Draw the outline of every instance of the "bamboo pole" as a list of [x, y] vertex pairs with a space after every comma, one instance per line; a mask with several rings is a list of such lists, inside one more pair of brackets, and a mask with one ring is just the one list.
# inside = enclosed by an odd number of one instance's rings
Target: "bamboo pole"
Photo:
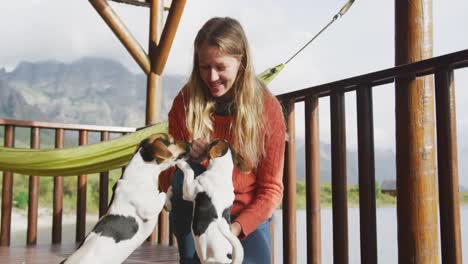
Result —
[[[410, 77], [397, 79], [395, 96], [396, 118], [396, 150], [397, 172], [397, 209], [398, 231], [398, 257], [399, 263], [439, 263], [437, 220], [437, 205], [435, 169], [434, 116], [434, 99], [433, 76], [414, 78]], [[395, 64], [399, 65], [413, 62], [432, 57], [432, 0], [413, 0], [403, 1], [395, 0]]]

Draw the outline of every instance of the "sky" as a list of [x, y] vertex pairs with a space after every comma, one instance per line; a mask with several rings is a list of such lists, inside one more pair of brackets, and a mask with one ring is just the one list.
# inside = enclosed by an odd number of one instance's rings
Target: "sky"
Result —
[[[206, 20], [214, 16], [230, 16], [239, 20], [245, 29], [253, 55], [255, 69], [258, 74], [268, 68], [284, 62], [331, 20], [346, 1], [342, 0], [297, 0], [293, 1], [265, 0], [229, 0], [189, 0], [186, 4], [164, 73], [188, 76], [192, 66], [193, 40], [198, 30]], [[12, 70], [21, 61], [57, 60], [64, 62], [71, 62], [85, 56], [93, 56], [116, 59], [134, 73], [143, 72], [87, 0], [31, 0], [26, 1], [3, 1], [0, 5], [0, 67]], [[273, 94], [279, 94], [392, 67], [394, 63], [394, 0], [356, 0], [346, 15], [339, 19], [291, 62], [269, 86]], [[433, 54], [436, 56], [468, 48], [468, 34], [461, 33], [468, 22], [468, 0], [433, 0]], [[393, 84], [374, 88], [374, 124], [376, 148], [394, 149], [395, 140], [394, 125], [394, 96]], [[148, 48], [149, 9], [111, 2], [112, 8], [116, 11], [143, 48]], [[468, 89], [462, 89], [468, 85], [468, 70], [456, 71], [457, 121], [460, 148], [468, 148], [468, 141], [459, 135], [468, 132], [468, 118], [462, 115], [467, 109], [464, 103], [468, 98]], [[354, 92], [346, 95], [347, 141], [350, 148], [356, 148], [356, 114]], [[330, 142], [329, 104], [327, 99], [320, 99], [320, 139], [325, 142]], [[297, 126], [297, 137], [303, 137], [303, 105], [296, 106]]]

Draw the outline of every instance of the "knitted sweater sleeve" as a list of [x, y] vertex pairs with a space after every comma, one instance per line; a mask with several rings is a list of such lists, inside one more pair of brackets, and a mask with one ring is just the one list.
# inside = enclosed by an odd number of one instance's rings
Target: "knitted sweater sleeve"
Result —
[[265, 154], [258, 164], [256, 172], [256, 180], [257, 186], [256, 195], [252, 203], [243, 209], [235, 220], [241, 225], [242, 229], [240, 238], [244, 238], [256, 229], [260, 224], [268, 219], [279, 205], [282, 199], [283, 191], [283, 183], [282, 179], [283, 175], [286, 127], [280, 104], [275, 97], [271, 96], [265, 100], [265, 108], [267, 116], [267, 126], [266, 128], [269, 133], [265, 136]]
[[[180, 92], [175, 98], [172, 106], [168, 114], [168, 132], [173, 136], [175, 140], [180, 141], [187, 141], [188, 137], [188, 132], [185, 125], [185, 112], [184, 103], [183, 92]], [[159, 184], [162, 191], [166, 192], [169, 187], [171, 183], [172, 177], [176, 169], [175, 167], [172, 167], [162, 172], [159, 177]]]

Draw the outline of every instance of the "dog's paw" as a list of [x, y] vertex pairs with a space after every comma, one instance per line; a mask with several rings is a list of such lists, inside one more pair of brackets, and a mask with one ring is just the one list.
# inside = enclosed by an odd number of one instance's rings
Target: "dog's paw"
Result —
[[173, 194], [172, 186], [170, 186], [167, 191], [166, 194], [166, 198], [164, 206], [165, 210], [169, 212], [172, 211], [172, 203], [171, 201]]
[[178, 160], [176, 163], [177, 167], [184, 172], [186, 171], [191, 170], [191, 168], [189, 164], [184, 160]]

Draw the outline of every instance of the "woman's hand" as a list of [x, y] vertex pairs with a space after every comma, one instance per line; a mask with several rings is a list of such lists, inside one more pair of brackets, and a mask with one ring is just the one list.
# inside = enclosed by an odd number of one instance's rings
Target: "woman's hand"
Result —
[[204, 138], [199, 138], [192, 141], [192, 147], [190, 155], [192, 160], [199, 162], [203, 161], [207, 156], [208, 146], [209, 148], [209, 141]]
[[241, 234], [242, 230], [242, 228], [239, 222], [232, 222], [230, 226], [231, 232], [237, 237]]

